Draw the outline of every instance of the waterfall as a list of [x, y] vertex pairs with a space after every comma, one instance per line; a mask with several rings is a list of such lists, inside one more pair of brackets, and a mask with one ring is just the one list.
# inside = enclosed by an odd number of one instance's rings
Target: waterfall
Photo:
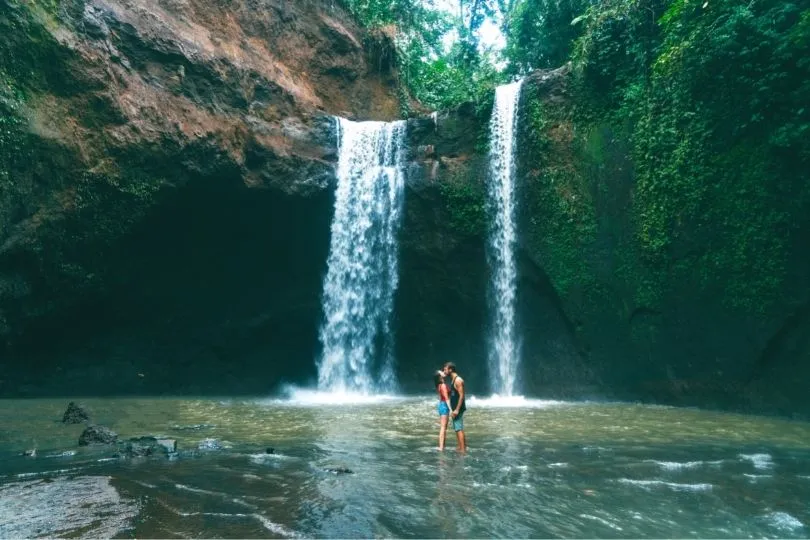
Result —
[[488, 208], [490, 215], [489, 221], [488, 256], [492, 275], [489, 292], [491, 320], [491, 329], [488, 354], [494, 392], [502, 396], [512, 396], [516, 390], [515, 383], [520, 352], [515, 327], [516, 271], [515, 248], [516, 239], [514, 178], [515, 174], [515, 150], [514, 146], [517, 123], [517, 108], [522, 82], [497, 87], [490, 125], [490, 142], [488, 186]]
[[320, 331], [322, 354], [319, 363], [319, 390], [333, 392], [370, 393], [374, 384], [382, 384], [390, 393], [395, 382], [393, 364], [393, 340], [390, 321], [398, 279], [398, 234], [403, 206], [405, 122], [354, 122], [340, 118], [338, 122], [339, 152], [337, 175], [338, 181], [327, 271], [323, 286], [323, 321]]

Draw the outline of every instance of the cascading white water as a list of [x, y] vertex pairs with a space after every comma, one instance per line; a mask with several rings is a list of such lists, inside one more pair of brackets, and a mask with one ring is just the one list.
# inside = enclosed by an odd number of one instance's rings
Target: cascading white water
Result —
[[517, 107], [520, 95], [521, 81], [496, 88], [495, 100], [490, 125], [490, 143], [488, 187], [489, 230], [488, 255], [492, 274], [489, 295], [490, 300], [491, 326], [489, 348], [489, 361], [494, 393], [503, 396], [512, 396], [516, 390], [515, 385], [520, 349], [515, 329], [516, 270], [515, 249], [516, 236], [514, 179], [515, 173], [515, 136], [517, 124]]
[[398, 236], [403, 204], [405, 122], [353, 122], [342, 118], [338, 120], [339, 140], [338, 181], [327, 271], [323, 288], [323, 322], [320, 332], [322, 355], [319, 362], [319, 390], [338, 393], [370, 393], [374, 384], [382, 384], [386, 391], [392, 391], [394, 383], [392, 340], [390, 321], [398, 279]]

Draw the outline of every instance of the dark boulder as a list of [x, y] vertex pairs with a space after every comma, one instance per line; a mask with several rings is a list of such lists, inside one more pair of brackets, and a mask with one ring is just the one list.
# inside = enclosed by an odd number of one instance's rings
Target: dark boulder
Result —
[[66, 424], [76, 424], [89, 421], [89, 416], [86, 410], [81, 406], [71, 401], [63, 415], [62, 422]]
[[89, 425], [81, 434], [78, 442], [79, 446], [83, 446], [105, 444], [112, 444], [117, 443], [118, 435], [110, 429], [103, 426], [95, 425]]

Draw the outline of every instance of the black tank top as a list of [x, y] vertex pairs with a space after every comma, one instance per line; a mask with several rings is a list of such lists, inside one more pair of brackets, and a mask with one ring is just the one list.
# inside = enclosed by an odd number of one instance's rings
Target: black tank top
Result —
[[[454, 411], [457, 408], [460, 396], [454, 385], [454, 378], [450, 377], [450, 381], [448, 384], [450, 391], [450, 399], [451, 407]], [[459, 414], [463, 413], [466, 409], [466, 396], [463, 401], [459, 410]]]

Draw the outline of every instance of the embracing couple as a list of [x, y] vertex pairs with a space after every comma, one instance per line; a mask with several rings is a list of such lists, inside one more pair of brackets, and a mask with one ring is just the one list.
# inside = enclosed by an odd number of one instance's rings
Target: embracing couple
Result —
[[466, 443], [463, 425], [463, 416], [466, 409], [466, 403], [464, 385], [464, 381], [457, 373], [455, 363], [447, 362], [434, 376], [434, 384], [439, 396], [438, 413], [440, 417], [439, 450], [443, 451], [445, 446], [447, 431], [448, 420], [452, 418], [452, 424], [457, 437], [458, 451], [466, 453]]

